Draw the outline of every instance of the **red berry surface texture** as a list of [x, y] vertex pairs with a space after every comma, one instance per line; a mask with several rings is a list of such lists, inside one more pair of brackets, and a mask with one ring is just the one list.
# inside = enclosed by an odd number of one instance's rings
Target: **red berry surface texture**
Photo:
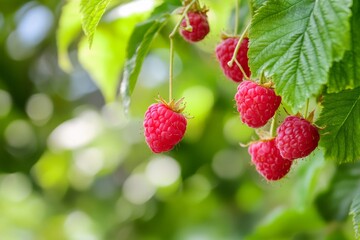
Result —
[[206, 13], [198, 12], [189, 12], [188, 15], [189, 23], [192, 29], [187, 31], [186, 27], [187, 27], [186, 19], [184, 18], [181, 23], [180, 33], [185, 40], [189, 42], [196, 42], [200, 41], [205, 38], [205, 37], [209, 32], [210, 31], [209, 24], [208, 22]]
[[273, 89], [259, 85], [257, 83], [250, 81], [244, 81], [239, 84], [235, 98], [237, 109], [240, 114], [242, 121], [249, 126], [254, 128], [258, 128], [263, 126], [273, 117], [281, 102], [281, 97], [276, 95]]
[[278, 180], [284, 177], [290, 170], [292, 163], [292, 161], [285, 159], [281, 156], [279, 151], [276, 146], [274, 138], [270, 140], [264, 140], [253, 143], [250, 145], [248, 150], [250, 155], [251, 155], [252, 163], [256, 166], [256, 170], [264, 177], [269, 181], [273, 181]]
[[172, 149], [176, 144], [180, 142], [183, 137], [186, 130], [187, 122], [186, 118], [180, 113], [175, 112], [169, 107], [162, 103], [157, 103], [151, 105], [147, 110], [145, 114], [144, 122], [143, 123], [145, 132], [144, 133], [146, 141], [151, 150], [155, 153], [159, 153], [168, 151]]
[[292, 160], [299, 158], [302, 158], [307, 156], [318, 146], [318, 142], [320, 138], [317, 128], [310, 123], [310, 122], [303, 118], [295, 116], [288, 116], [280, 126], [277, 130], [276, 144], [282, 156], [287, 159]]
[[[231, 59], [235, 50], [237, 44], [240, 39], [232, 37], [224, 40], [216, 47], [216, 56], [225, 75], [230, 79], [236, 82], [241, 82], [244, 78], [243, 74], [238, 65], [234, 62], [231, 68], [228, 63]], [[239, 62], [247, 76], [250, 76], [251, 73], [248, 64], [248, 57], [247, 55], [249, 38], [244, 38], [241, 44], [238, 52], [235, 59]]]

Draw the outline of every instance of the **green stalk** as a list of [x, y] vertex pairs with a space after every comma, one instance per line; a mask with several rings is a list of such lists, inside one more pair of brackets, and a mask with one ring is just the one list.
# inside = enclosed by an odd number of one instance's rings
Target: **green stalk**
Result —
[[170, 49], [169, 76], [169, 102], [173, 101], [173, 74], [174, 54], [174, 46], [173, 39], [181, 24], [181, 23], [185, 16], [186, 17], [188, 12], [190, 8], [197, 0], [193, 0], [186, 6], [182, 14], [180, 19], [177, 23], [172, 31], [169, 36], [170, 42]]
[[[248, 30], [250, 26], [250, 24], [248, 24], [242, 33], [235, 48], [233, 55], [230, 61], [227, 63], [229, 67], [232, 67], [234, 63], [235, 62], [239, 67], [238, 61], [237, 63], [236, 57], [240, 48], [241, 43], [247, 33]], [[249, 78], [244, 71], [242, 67], [239, 69], [241, 70], [243, 74], [246, 79], [250, 79]]]
[[238, 35], [237, 34], [238, 25], [239, 13], [239, 0], [235, 0], [235, 17], [234, 32], [234, 36]]
[[306, 102], [305, 111], [304, 117], [306, 120], [308, 116], [309, 102], [309, 97]]
[[276, 135], [276, 127], [277, 123], [276, 125], [277, 117], [277, 113], [276, 111], [272, 120], [270, 131], [271, 137], [275, 137]]

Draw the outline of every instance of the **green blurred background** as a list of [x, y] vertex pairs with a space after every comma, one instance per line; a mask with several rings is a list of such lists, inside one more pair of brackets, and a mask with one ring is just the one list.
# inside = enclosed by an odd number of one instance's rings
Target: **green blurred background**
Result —
[[[144, 63], [129, 106], [113, 96], [119, 91], [122, 66], [125, 60], [127, 42], [135, 24], [146, 19], [152, 9], [163, 1], [113, 1], [99, 26], [91, 50], [81, 31], [77, 7], [80, 1], [72, 0], [67, 2], [51, 0], [28, 1], [16, 0], [0, 0], [0, 239], [52, 239], [90, 240], [103, 239], [138, 239], [155, 240], [159, 239], [194, 240], [251, 239], [353, 239], [353, 231], [350, 217], [341, 223], [335, 221], [327, 222], [320, 217], [313, 200], [326, 188], [335, 168], [333, 164], [323, 160], [322, 151], [318, 150], [308, 158], [296, 164], [286, 179], [276, 183], [269, 183], [262, 179], [251, 164], [247, 149], [239, 146], [239, 142], [246, 143], [256, 138], [254, 132], [240, 122], [233, 98], [238, 86], [224, 77], [216, 61], [214, 50], [222, 31], [232, 32], [234, 1], [207, 0], [203, 2], [210, 8], [209, 17], [211, 32], [203, 42], [192, 45], [175, 36], [175, 71], [174, 94], [177, 99], [184, 96], [187, 103], [185, 112], [191, 117], [184, 140], [170, 153], [155, 155], [148, 148], [143, 138], [142, 119], [147, 107], [154, 102], [158, 94], [167, 99], [169, 46], [168, 37], [178, 18], [173, 16], [171, 24], [167, 24], [156, 38]], [[242, 1], [239, 29], [249, 18], [249, 8], [246, 1]]]

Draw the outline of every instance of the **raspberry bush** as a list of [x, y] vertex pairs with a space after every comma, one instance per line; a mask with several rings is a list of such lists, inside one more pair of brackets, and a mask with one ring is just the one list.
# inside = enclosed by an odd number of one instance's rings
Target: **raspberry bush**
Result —
[[[229, 209], [240, 208], [247, 204], [253, 206], [230, 214], [250, 214], [256, 209], [255, 192], [268, 192], [262, 198], [270, 200], [268, 206], [274, 206], [277, 199], [282, 199], [282, 206], [290, 206], [286, 211], [268, 215], [273, 218], [256, 227], [247, 222], [253, 230], [248, 239], [284, 239], [296, 237], [344, 239], [348, 215], [352, 214], [355, 236], [360, 232], [360, 165], [360, 32], [360, 4], [358, 0], [329, 1], [291, 0], [258, 0], [238, 1], [226, 1], [220, 4], [209, 0], [172, 0], [156, 1], [150, 13], [139, 14], [128, 20], [120, 19], [118, 23], [109, 23], [114, 12], [107, 12], [107, 6], [114, 8], [110, 0], [80, 1], [81, 20], [84, 32], [97, 55], [90, 57], [88, 46], [84, 47], [84, 39], [79, 33], [69, 42], [68, 33], [77, 28], [60, 18], [61, 26], [71, 25], [68, 31], [58, 31], [59, 61], [67, 71], [72, 62], [79, 62], [95, 81], [107, 103], [113, 102], [117, 95], [130, 115], [136, 113], [143, 123], [143, 129], [137, 129], [143, 140], [134, 144], [134, 150], [142, 147], [147, 150], [137, 152], [137, 160], [161, 153], [174, 158], [184, 171], [181, 176], [179, 199], [184, 198], [183, 208], [194, 199], [185, 199], [186, 188], [190, 186], [201, 186], [203, 191], [194, 190], [198, 195], [196, 202], [206, 201], [206, 189], [210, 189], [211, 201], [216, 202], [211, 194], [233, 191], [224, 198], [233, 204]], [[81, 37], [78, 59], [65, 60], [73, 55], [67, 51], [79, 42]], [[161, 236], [165, 238], [192, 238], [186, 235], [191, 230], [187, 229], [177, 236]], [[71, 11], [74, 1], [69, 1], [62, 14], [75, 15]], [[281, 190], [273, 185], [277, 181], [285, 189], [283, 197], [275, 198]], [[171, 105], [184, 97], [185, 110]], [[156, 201], [168, 201], [166, 193], [158, 192]], [[162, 76], [164, 72], [169, 73], [167, 80], [151, 79], [151, 75]], [[152, 103], [158, 94], [167, 98], [159, 103]], [[335, 221], [343, 222], [344, 226], [339, 227], [329, 224]], [[228, 176], [232, 184], [219, 178]], [[250, 231], [242, 229], [241, 238]], [[272, 224], [283, 224], [283, 228], [276, 228]], [[238, 177], [231, 180], [229, 172]], [[224, 162], [234, 160], [229, 167]], [[100, 21], [103, 14], [107, 14], [104, 21]], [[95, 28], [99, 23], [99, 31], [95, 33]], [[135, 171], [143, 171], [142, 165]], [[238, 176], [235, 168], [241, 168]], [[238, 134], [238, 138], [228, 137]], [[162, 65], [168, 66], [165, 72]]]

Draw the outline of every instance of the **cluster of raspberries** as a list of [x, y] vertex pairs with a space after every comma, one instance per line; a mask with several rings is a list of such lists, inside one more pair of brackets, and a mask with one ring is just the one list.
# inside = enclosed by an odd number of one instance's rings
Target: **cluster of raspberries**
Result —
[[[245, 36], [240, 43], [238, 37], [227, 37], [216, 48], [216, 55], [225, 76], [235, 82], [239, 83], [235, 97], [236, 105], [241, 118], [242, 122], [253, 128], [259, 128], [265, 126], [269, 120], [273, 117], [281, 103], [281, 97], [276, 95], [274, 90], [269, 83], [261, 84], [248, 80], [244, 80], [244, 78], [249, 79], [251, 72], [248, 63], [248, 49], [249, 39]], [[256, 170], [265, 178], [270, 181], [278, 180], [284, 177], [290, 170], [293, 160], [306, 157], [317, 147], [320, 136], [317, 129], [311, 122], [299, 116], [288, 116], [277, 130], [276, 138], [264, 139], [251, 143], [249, 147], [249, 152], [252, 159], [252, 163], [256, 166]], [[229, 63], [234, 57], [237, 64], [230, 65]], [[233, 55], [239, 42], [239, 47], [235, 56]]]
[[[293, 160], [306, 157], [317, 147], [320, 136], [316, 127], [309, 121], [299, 116], [288, 116], [277, 129], [277, 135], [275, 138], [260, 140], [250, 144], [249, 151], [252, 159], [252, 163], [256, 166], [257, 171], [268, 180], [278, 180], [284, 177], [290, 170]], [[235, 98], [237, 109], [240, 114], [242, 121], [250, 127], [257, 128], [264, 126], [274, 115], [278, 108], [281, 102], [281, 97], [276, 95], [274, 90], [267, 84], [262, 85], [251, 81], [244, 81], [239, 84]]]
[[[226, 77], [239, 84], [235, 98], [237, 109], [241, 117], [242, 122], [253, 128], [259, 128], [265, 126], [269, 120], [273, 117], [280, 105], [281, 101], [281, 97], [276, 95], [274, 90], [269, 83], [261, 84], [248, 80], [251, 74], [247, 57], [249, 39], [245, 36], [236, 50], [239, 41], [239, 37], [231, 36], [226, 38], [215, 48], [215, 54]], [[248, 150], [251, 156], [251, 160], [259, 173], [269, 181], [279, 180], [285, 176], [290, 170], [293, 160], [306, 157], [317, 147], [320, 136], [316, 127], [309, 120], [297, 115], [298, 116], [288, 116], [277, 129], [277, 136], [269, 139], [262, 139], [251, 143]], [[187, 124], [187, 119], [182, 113], [183, 109], [179, 107], [179, 103], [172, 102], [168, 103], [162, 100], [161, 102], [151, 105], [146, 112], [144, 122], [145, 138], [148, 145], [154, 153], [159, 153], [168, 151], [181, 141], [185, 133]], [[180, 25], [180, 34], [187, 42], [197, 42], [205, 38], [210, 30], [207, 18], [206, 11], [197, 10], [199, 11], [190, 11], [182, 21]], [[229, 64], [233, 58], [234, 65]], [[235, 56], [232, 55], [237, 51]]]

